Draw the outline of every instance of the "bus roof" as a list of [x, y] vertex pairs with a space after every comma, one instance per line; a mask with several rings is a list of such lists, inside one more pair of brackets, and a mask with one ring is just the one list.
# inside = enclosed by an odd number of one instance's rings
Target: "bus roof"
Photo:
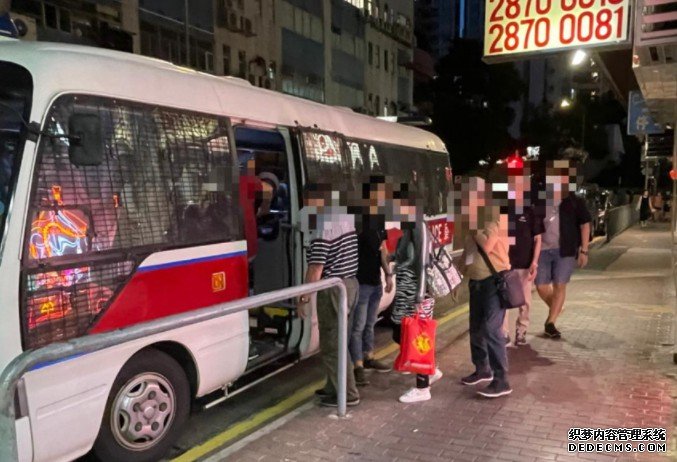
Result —
[[34, 106], [44, 110], [54, 97], [63, 93], [76, 93], [94, 94], [227, 116], [257, 124], [273, 126], [300, 126], [340, 132], [348, 137], [447, 153], [443, 143], [436, 135], [421, 129], [376, 119], [345, 108], [328, 106], [281, 93], [252, 86], [246, 80], [230, 77], [221, 77], [174, 65], [165, 61], [133, 54], [98, 48], [58, 43], [3, 40], [0, 44], [0, 60], [10, 61], [25, 67], [34, 79]]

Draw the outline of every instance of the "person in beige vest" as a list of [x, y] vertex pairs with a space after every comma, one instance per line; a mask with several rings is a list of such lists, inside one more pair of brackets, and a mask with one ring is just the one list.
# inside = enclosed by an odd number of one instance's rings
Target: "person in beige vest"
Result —
[[508, 227], [508, 214], [502, 214], [483, 180], [479, 178], [471, 178], [461, 194], [461, 224], [468, 227], [460, 269], [469, 281], [470, 301], [469, 329], [471, 357], [475, 370], [472, 374], [462, 378], [461, 382], [468, 386], [489, 382], [486, 388], [478, 390], [478, 394], [488, 398], [494, 398], [507, 395], [512, 392], [507, 376], [508, 368], [506, 346], [503, 328], [505, 310], [501, 307], [495, 279], [478, 250], [478, 245], [482, 248], [497, 272], [510, 269]]

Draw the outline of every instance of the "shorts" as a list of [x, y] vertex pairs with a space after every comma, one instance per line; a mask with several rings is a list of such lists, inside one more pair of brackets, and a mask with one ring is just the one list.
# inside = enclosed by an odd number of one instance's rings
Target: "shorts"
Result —
[[576, 257], [564, 257], [560, 256], [560, 249], [548, 249], [542, 250], [539, 257], [537, 274], [535, 280], [535, 285], [546, 285], [551, 283], [558, 284], [567, 284], [570, 280], [576, 265]]

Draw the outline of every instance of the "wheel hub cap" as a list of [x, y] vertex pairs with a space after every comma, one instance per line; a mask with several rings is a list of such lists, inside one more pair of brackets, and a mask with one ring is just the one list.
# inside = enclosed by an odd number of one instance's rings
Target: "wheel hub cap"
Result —
[[140, 451], [145, 450], [154, 445], [164, 436], [173, 422], [176, 405], [176, 397], [172, 386], [163, 376], [153, 373], [145, 373], [132, 378], [119, 392], [113, 404], [111, 415], [111, 429], [117, 442], [128, 449]]

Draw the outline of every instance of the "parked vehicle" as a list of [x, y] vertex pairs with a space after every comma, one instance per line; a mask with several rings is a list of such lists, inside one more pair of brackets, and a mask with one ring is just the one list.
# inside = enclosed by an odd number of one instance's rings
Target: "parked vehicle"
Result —
[[[212, 76], [154, 59], [97, 48], [0, 38], [0, 316], [0, 370], [24, 351], [223, 303], [249, 295], [301, 284], [305, 270], [304, 236], [300, 227], [301, 194], [305, 183], [332, 183], [338, 190], [361, 184], [365, 174], [385, 174], [402, 183], [417, 183], [430, 229], [445, 243], [451, 243], [453, 228], [446, 212], [450, 172], [449, 157], [442, 140], [429, 132], [262, 89], [239, 79]], [[279, 367], [318, 352], [317, 320], [297, 318], [291, 302], [190, 325], [95, 352], [37, 366], [23, 377], [16, 397], [16, 423], [20, 462], [60, 462], [74, 459], [92, 450], [101, 461], [158, 461], [173, 443], [188, 415], [192, 399], [214, 393], [228, 394], [237, 381], [266, 367]], [[237, 198], [242, 165], [255, 157], [256, 175], [278, 187], [268, 213], [258, 224], [258, 252], [253, 256], [241, 222], [243, 209]]]

